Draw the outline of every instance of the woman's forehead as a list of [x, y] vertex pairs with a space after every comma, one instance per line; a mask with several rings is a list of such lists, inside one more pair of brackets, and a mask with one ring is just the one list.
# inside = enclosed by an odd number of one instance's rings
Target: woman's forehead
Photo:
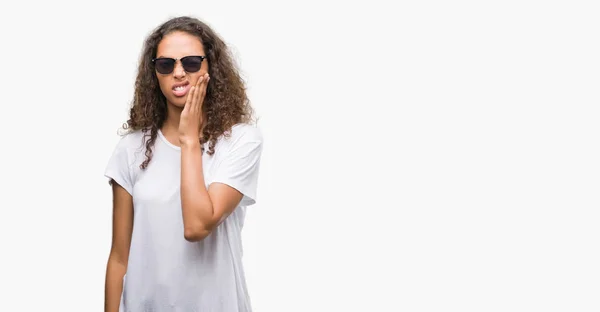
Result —
[[172, 57], [177, 58], [189, 55], [204, 55], [204, 49], [201, 40], [197, 37], [184, 32], [173, 32], [163, 37], [157, 48], [157, 57]]

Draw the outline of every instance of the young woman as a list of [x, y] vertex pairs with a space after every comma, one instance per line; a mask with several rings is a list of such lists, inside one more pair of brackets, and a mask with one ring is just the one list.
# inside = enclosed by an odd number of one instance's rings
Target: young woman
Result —
[[172, 311], [194, 311], [245, 312], [251, 310], [242, 264], [241, 232], [246, 207], [256, 202], [257, 183], [262, 147], [262, 134], [255, 125], [243, 82], [236, 69], [225, 43], [204, 23], [192, 17], [179, 17], [167, 21], [150, 34], [144, 45], [135, 86], [135, 93], [128, 121], [123, 127], [129, 131], [120, 139], [104, 173], [113, 187], [113, 221], [112, 244], [106, 272], [105, 311], [123, 312]]

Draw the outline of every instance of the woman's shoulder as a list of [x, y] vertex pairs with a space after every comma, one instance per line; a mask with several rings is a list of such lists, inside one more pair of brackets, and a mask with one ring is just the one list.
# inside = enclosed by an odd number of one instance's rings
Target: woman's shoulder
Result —
[[130, 150], [134, 150], [144, 148], [145, 144], [145, 133], [141, 130], [127, 130], [119, 134], [120, 136], [117, 146], [117, 149]]
[[231, 144], [236, 144], [249, 141], [262, 143], [263, 139], [262, 131], [258, 125], [249, 123], [238, 123], [231, 127], [227, 134], [224, 136], [224, 140]]

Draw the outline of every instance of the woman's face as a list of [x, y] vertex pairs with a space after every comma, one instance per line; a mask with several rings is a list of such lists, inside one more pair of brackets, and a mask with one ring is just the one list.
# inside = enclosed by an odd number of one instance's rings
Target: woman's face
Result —
[[[200, 76], [208, 72], [208, 60], [196, 57], [198, 56], [202, 57], [206, 56], [203, 46], [199, 38], [185, 32], [177, 31], [164, 36], [157, 48], [157, 53], [155, 63], [155, 72], [159, 82], [160, 88], [166, 99], [168, 104], [181, 108], [184, 107], [190, 87], [194, 85]], [[174, 63], [171, 59], [175, 59]]]

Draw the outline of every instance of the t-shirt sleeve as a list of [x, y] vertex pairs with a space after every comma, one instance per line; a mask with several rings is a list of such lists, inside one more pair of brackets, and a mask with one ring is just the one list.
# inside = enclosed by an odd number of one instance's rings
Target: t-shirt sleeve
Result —
[[258, 130], [254, 130], [241, 138], [231, 147], [216, 171], [215, 176], [212, 183], [217, 182], [226, 184], [240, 191], [243, 195], [240, 206], [248, 206], [256, 204], [259, 170], [263, 144], [262, 136]]
[[128, 150], [126, 144], [126, 138], [122, 138], [116, 147], [111, 156], [105, 169], [104, 175], [109, 179], [109, 183], [113, 181], [113, 180], [121, 186], [130, 194], [132, 194], [133, 188], [133, 183], [131, 166], [128, 154]]

